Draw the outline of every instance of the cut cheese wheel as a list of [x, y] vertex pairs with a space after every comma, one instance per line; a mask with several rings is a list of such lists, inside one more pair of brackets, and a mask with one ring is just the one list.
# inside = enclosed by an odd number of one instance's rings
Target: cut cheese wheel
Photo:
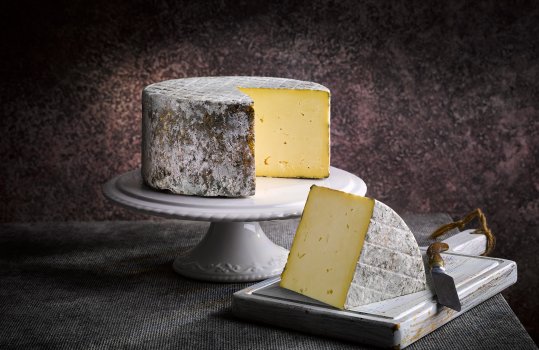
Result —
[[282, 274], [280, 286], [341, 309], [347, 309], [424, 290], [426, 286], [425, 271], [421, 253], [411, 231], [395, 211], [377, 200], [317, 186], [312, 186], [291, 248], [286, 266]]
[[142, 176], [146, 184], [157, 189], [168, 190], [174, 193], [191, 195], [237, 197], [255, 195], [255, 176], [298, 178], [323, 178], [329, 176], [330, 152], [330, 94], [328, 89], [316, 83], [280, 78], [252, 77], [204, 77], [169, 80], [147, 86], [142, 93]]

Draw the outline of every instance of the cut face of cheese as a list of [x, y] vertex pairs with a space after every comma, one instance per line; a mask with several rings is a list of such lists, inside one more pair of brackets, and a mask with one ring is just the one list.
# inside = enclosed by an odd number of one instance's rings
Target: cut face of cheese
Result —
[[253, 106], [255, 113], [255, 162], [256, 176], [311, 178], [321, 178], [329, 176], [329, 159], [330, 115], [329, 92], [313, 90], [300, 90], [257, 88], [243, 88], [238, 88], [254, 100]]
[[415, 238], [402, 219], [390, 208], [376, 200], [313, 185], [311, 190], [291, 248], [287, 263], [281, 277], [280, 286], [341, 309], [348, 309], [358, 306], [424, 290], [426, 286], [423, 261]]
[[286, 267], [282, 275], [281, 286], [290, 289], [326, 303], [341, 308], [344, 304], [356, 267], [363, 245], [370, 218], [372, 214], [374, 203], [372, 199], [360, 197], [345, 193], [340, 193], [321, 187], [313, 186], [309, 195], [288, 259]]
[[187, 195], [238, 197], [255, 195], [255, 176], [313, 178], [329, 177], [329, 119], [330, 94], [328, 89], [316, 83], [280, 78], [258, 77], [200, 77], [165, 81], [147, 86], [142, 92], [142, 176], [146, 184], [154, 188]]

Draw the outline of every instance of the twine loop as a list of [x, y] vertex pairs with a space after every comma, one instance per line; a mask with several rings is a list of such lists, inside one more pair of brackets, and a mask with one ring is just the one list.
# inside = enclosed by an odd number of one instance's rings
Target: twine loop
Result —
[[430, 237], [434, 239], [444, 234], [453, 229], [458, 228], [459, 230], [463, 230], [465, 226], [477, 217], [480, 223], [481, 227], [475, 231], [484, 234], [487, 238], [487, 247], [485, 251], [481, 256], [486, 256], [491, 253], [495, 246], [496, 241], [495, 237], [489, 228], [488, 229], [486, 218], [482, 210], [478, 208], [473, 211], [469, 213], [462, 219], [448, 224], [443, 225], [433, 232]]

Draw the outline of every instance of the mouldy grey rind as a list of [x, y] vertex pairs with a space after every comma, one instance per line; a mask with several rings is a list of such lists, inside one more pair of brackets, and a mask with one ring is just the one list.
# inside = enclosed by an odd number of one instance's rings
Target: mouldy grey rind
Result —
[[402, 218], [393, 209], [375, 199], [372, 217], [366, 234], [361, 253], [347, 296], [344, 309], [349, 309], [354, 307], [421, 291], [426, 289], [426, 278], [423, 260], [415, 237]]

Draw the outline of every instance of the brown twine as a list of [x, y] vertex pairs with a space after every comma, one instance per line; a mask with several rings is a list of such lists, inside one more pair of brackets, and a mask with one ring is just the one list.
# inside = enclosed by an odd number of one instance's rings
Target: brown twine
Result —
[[440, 227], [432, 233], [430, 237], [434, 239], [440, 236], [453, 229], [457, 228], [462, 231], [464, 227], [476, 217], [480, 220], [481, 228], [475, 230], [481, 232], [487, 237], [487, 247], [485, 251], [481, 256], [486, 256], [491, 253], [495, 246], [496, 241], [495, 237], [487, 225], [485, 214], [478, 208], [466, 215], [463, 219], [444, 225]]

